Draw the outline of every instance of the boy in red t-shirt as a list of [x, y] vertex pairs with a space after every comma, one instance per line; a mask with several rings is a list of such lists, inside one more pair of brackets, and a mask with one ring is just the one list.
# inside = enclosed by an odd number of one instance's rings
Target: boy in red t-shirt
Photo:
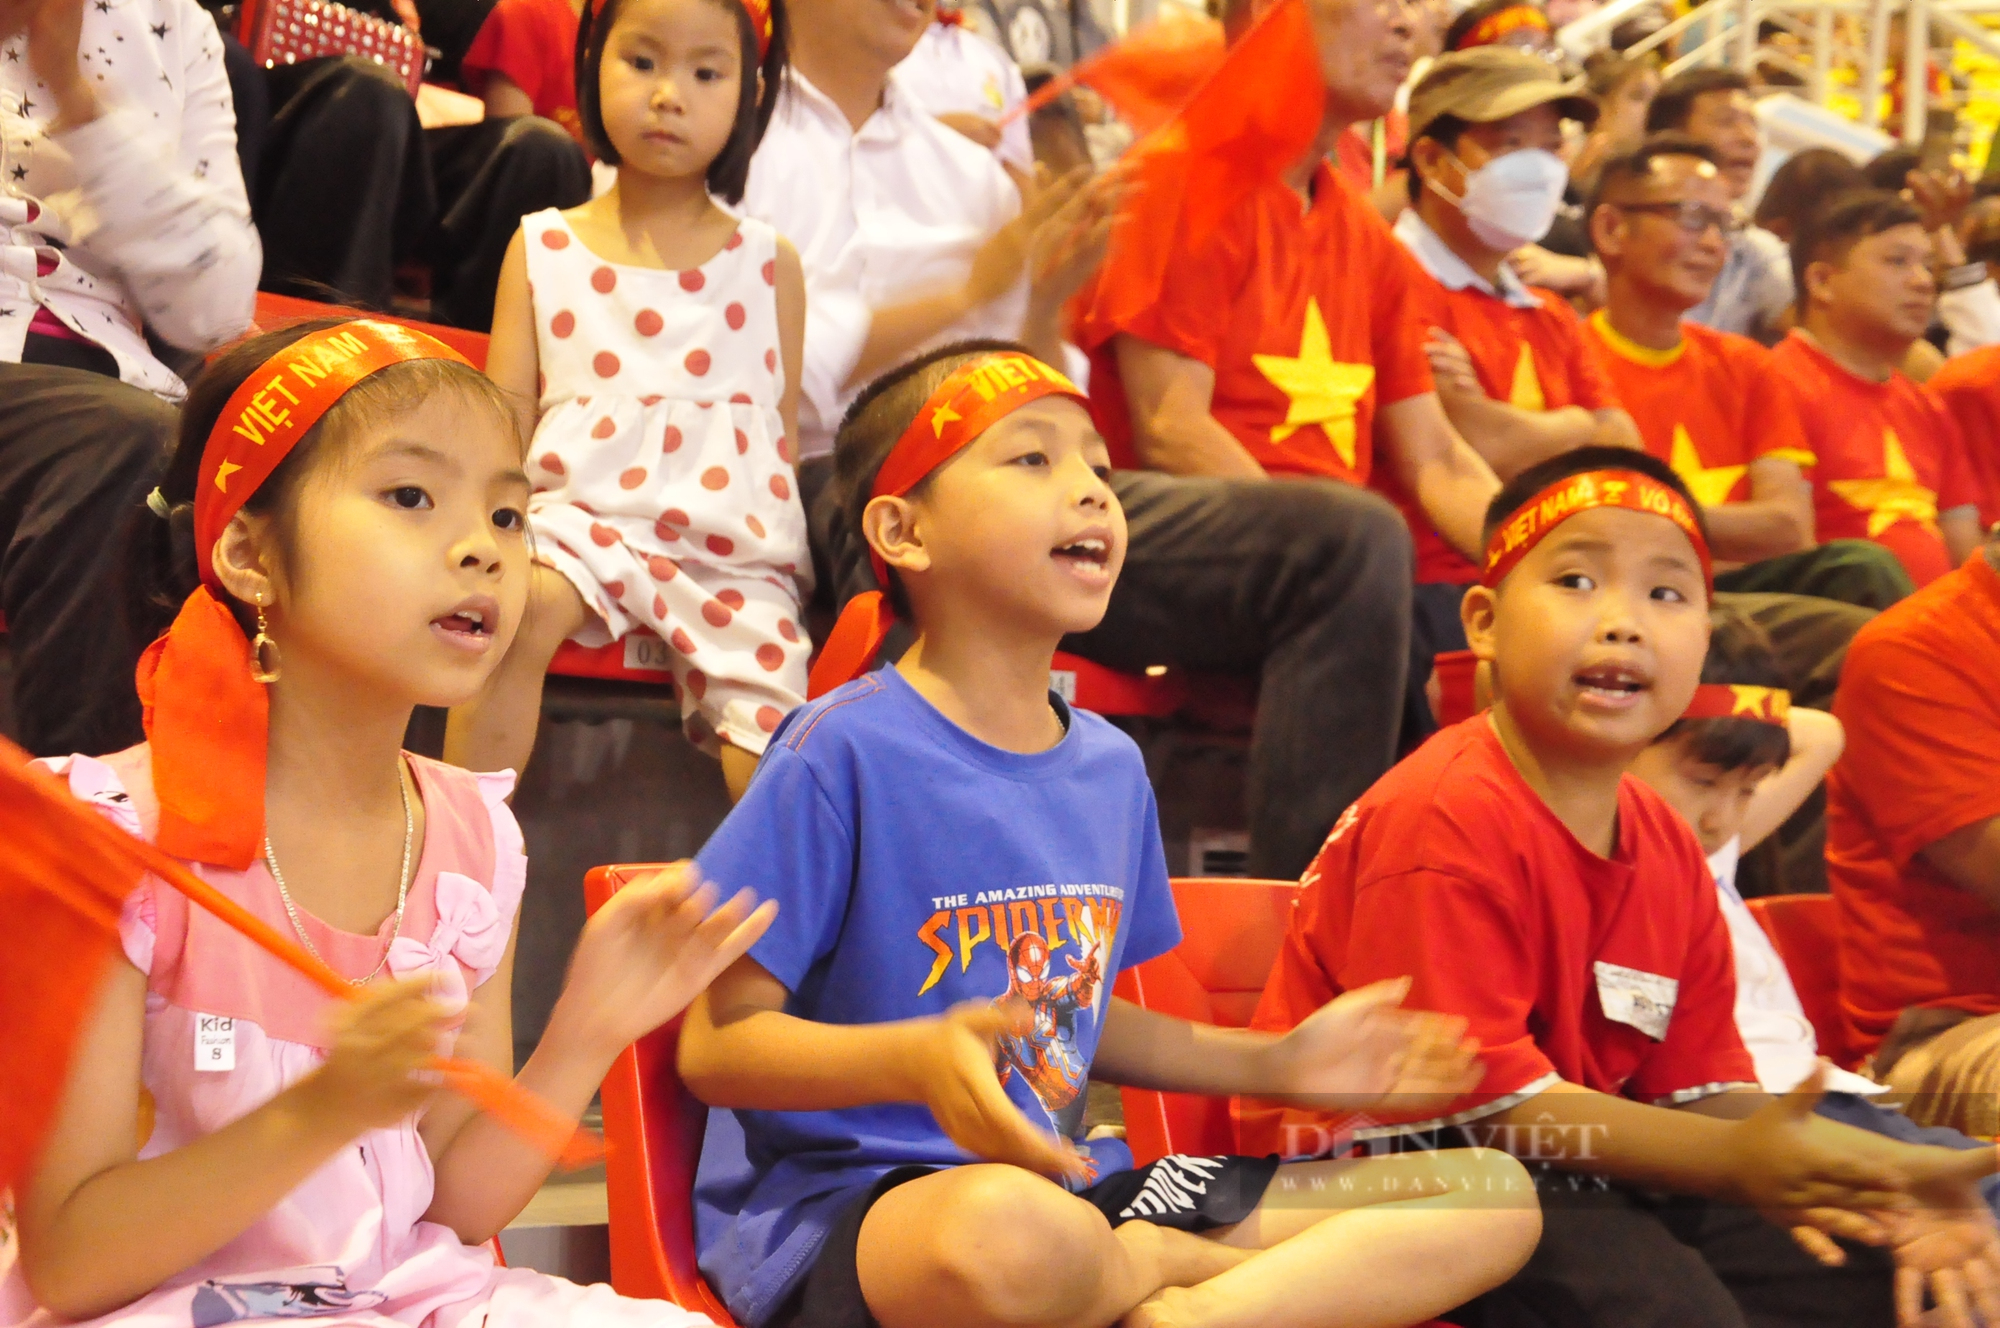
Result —
[[1886, 191], [1855, 191], [1808, 215], [1792, 246], [1800, 324], [1774, 352], [1773, 362], [1799, 394], [1814, 471], [1817, 528], [1820, 539], [1869, 538], [1894, 551], [1918, 587], [1930, 583], [1963, 560], [1979, 540], [1978, 492], [1958, 427], [1937, 401], [1900, 373], [1898, 366], [1929, 323], [1936, 297], [1931, 240], [1914, 205]]
[[1899, 1090], [1923, 1094], [1908, 1109], [1916, 1119], [1990, 1136], [2000, 1130], [2000, 903], [2000, 539], [1991, 539], [1967, 563], [1882, 615], [1855, 637], [1835, 711], [1848, 733], [1846, 751], [1828, 779], [1828, 877], [1841, 907], [1841, 993], [1850, 1040], [1875, 1051], [1874, 1073]]
[[482, 97], [488, 119], [534, 114], [563, 126], [580, 144], [584, 142], [575, 89], [575, 43], [582, 5], [574, 0], [500, 0], [484, 21], [462, 61], [460, 74], [468, 90]]
[[1967, 458], [1978, 486], [1978, 505], [1981, 527], [1989, 529], [2000, 520], [2000, 344], [1974, 350], [1948, 360], [1924, 385], [1941, 401], [1956, 423], [1967, 448]]
[[[1467, 594], [1463, 614], [1472, 649], [1494, 673], [1494, 708], [1438, 735], [1389, 774], [1343, 816], [1309, 873], [1254, 1026], [1286, 1029], [1332, 995], [1389, 974], [1411, 976], [1413, 1004], [1466, 1018], [1487, 1070], [1479, 1090], [1417, 1120], [1363, 1119], [1246, 1103], [1243, 1148], [1313, 1155], [1363, 1142], [1389, 1149], [1471, 1139], [1545, 1165], [1545, 1238], [1526, 1268], [1464, 1322], [1883, 1325], [1893, 1314], [1889, 1258], [1869, 1249], [1838, 1251], [1826, 1234], [1866, 1234], [1891, 1246], [1903, 1269], [1905, 1323], [1927, 1271], [1940, 1298], [1962, 1306], [1965, 1279], [1984, 1288], [1982, 1309], [1999, 1314], [2000, 1238], [1971, 1178], [1994, 1169], [1993, 1153], [1916, 1148], [1810, 1116], [1818, 1085], [1777, 1100], [1762, 1092], [1735, 1026], [1731, 947], [1699, 843], [1667, 803], [1624, 769], [1689, 708], [1708, 648], [1709, 558], [1700, 519], [1677, 476], [1654, 457], [1588, 447], [1522, 472], [1493, 503], [1484, 579]], [[1949, 1177], [1924, 1191], [1928, 1207], [1863, 1215], [1919, 1175]], [[1967, 1270], [1928, 1262], [1945, 1241], [1970, 1264]]]

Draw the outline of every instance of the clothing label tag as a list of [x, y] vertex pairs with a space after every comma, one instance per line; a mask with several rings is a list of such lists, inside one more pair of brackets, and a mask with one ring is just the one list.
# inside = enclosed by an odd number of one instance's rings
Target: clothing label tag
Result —
[[1067, 705], [1075, 705], [1077, 673], [1072, 670], [1050, 670], [1050, 689]]
[[653, 634], [635, 631], [627, 634], [623, 640], [623, 665], [627, 670], [671, 673], [671, 660], [667, 643]]
[[235, 1058], [235, 1035], [233, 1018], [214, 1015], [196, 1015], [195, 1071], [227, 1072], [233, 1071]]
[[1678, 994], [1678, 980], [1627, 967], [1596, 960], [1594, 967], [1601, 1007], [1608, 1018], [1638, 1029], [1656, 1041], [1663, 1041], [1666, 1035]]

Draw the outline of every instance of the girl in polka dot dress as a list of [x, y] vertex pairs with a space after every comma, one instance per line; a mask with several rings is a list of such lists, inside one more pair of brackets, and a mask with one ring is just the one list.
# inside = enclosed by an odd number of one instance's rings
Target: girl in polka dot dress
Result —
[[445, 755], [452, 763], [480, 770], [521, 769], [532, 751], [545, 670], [563, 639], [596, 646], [645, 630], [665, 641], [688, 740], [720, 758], [732, 796], [739, 795], [778, 720], [802, 700], [810, 645], [799, 624], [811, 566], [788, 440], [794, 432], [805, 296], [797, 251], [765, 223], [730, 215], [714, 200], [740, 201], [751, 156], [768, 122], [784, 65], [784, 16], [772, 0], [665, 0], [603, 0], [585, 15], [578, 43], [579, 114], [594, 152], [619, 169], [616, 187], [584, 207], [525, 216], [502, 268], [487, 372], [522, 403], [536, 563], [530, 615], [486, 692], [452, 712]]

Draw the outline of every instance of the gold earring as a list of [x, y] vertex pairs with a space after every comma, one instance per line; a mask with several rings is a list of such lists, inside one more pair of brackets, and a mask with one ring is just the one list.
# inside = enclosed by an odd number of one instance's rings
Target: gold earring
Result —
[[278, 645], [268, 634], [268, 625], [264, 606], [260, 602], [256, 608], [257, 632], [251, 643], [251, 675], [254, 681], [263, 684], [275, 683], [281, 676], [282, 658]]

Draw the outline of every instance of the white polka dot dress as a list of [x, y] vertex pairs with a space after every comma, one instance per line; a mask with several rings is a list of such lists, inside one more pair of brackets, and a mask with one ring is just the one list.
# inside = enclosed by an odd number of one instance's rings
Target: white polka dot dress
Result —
[[538, 559], [567, 577], [600, 618], [574, 638], [598, 646], [644, 627], [667, 641], [688, 739], [713, 754], [722, 740], [759, 754], [784, 713], [803, 702], [810, 646], [799, 624], [812, 570], [793, 468], [784, 460], [775, 283], [776, 231], [748, 217], [720, 252], [701, 268], [677, 271], [606, 263], [585, 247], [557, 210], [547, 210], [522, 219], [541, 373], [540, 418], [529, 453], [530, 519]]

